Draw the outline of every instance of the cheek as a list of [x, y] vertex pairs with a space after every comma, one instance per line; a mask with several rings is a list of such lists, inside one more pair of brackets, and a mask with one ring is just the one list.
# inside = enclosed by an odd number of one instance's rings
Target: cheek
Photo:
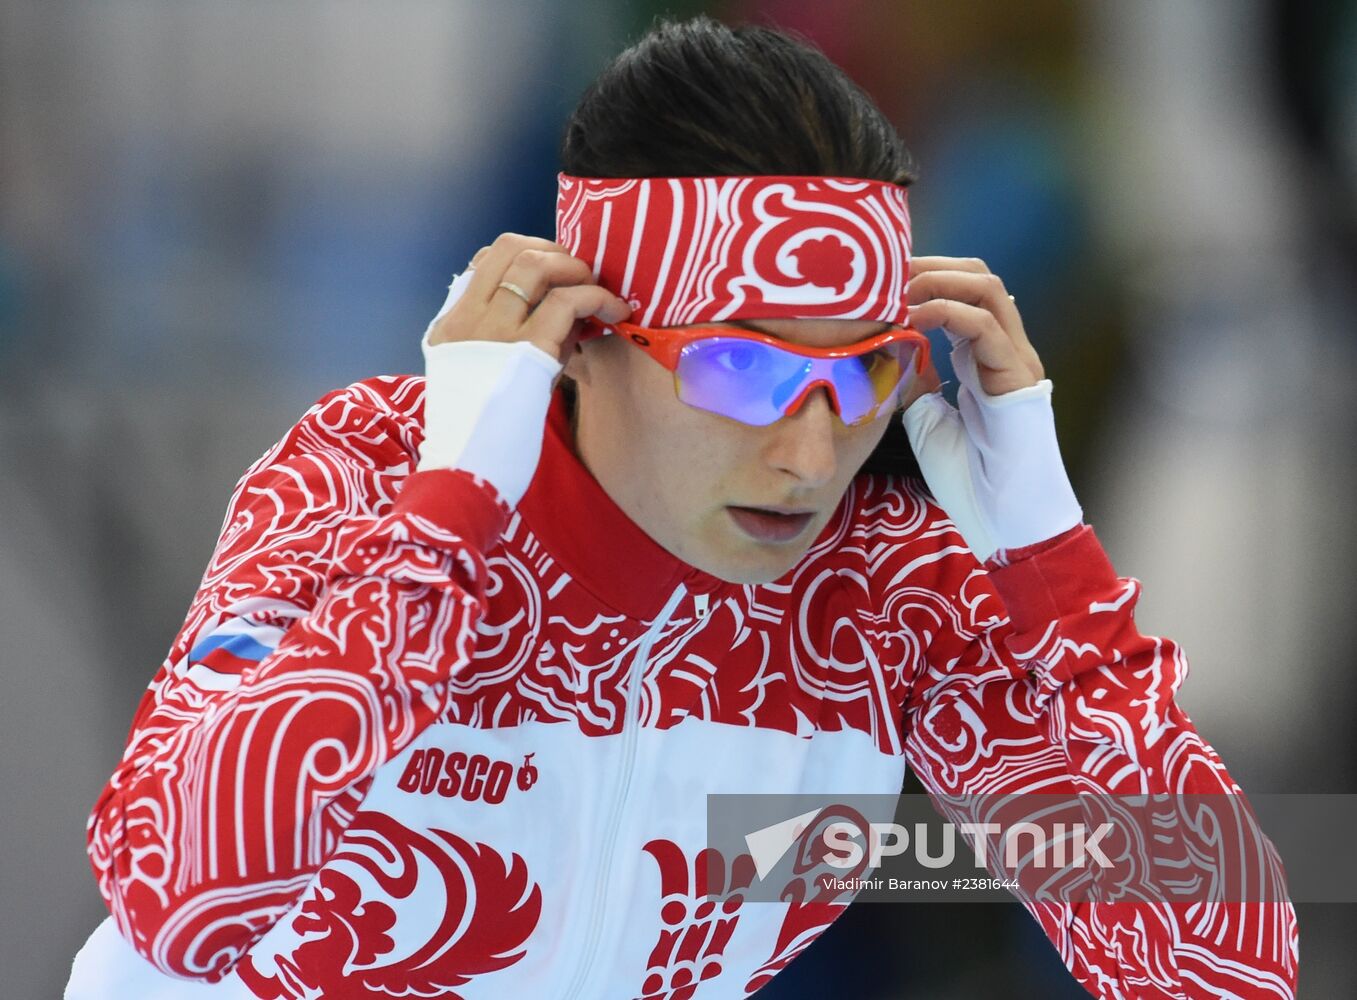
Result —
[[668, 508], [675, 511], [690, 510], [697, 506], [710, 504], [714, 495], [720, 492], [731, 468], [739, 465], [741, 452], [738, 436], [730, 434], [720, 418], [689, 406], [677, 399], [671, 382], [666, 382], [646, 403], [645, 441], [653, 459], [652, 467], [656, 482], [664, 485]]
[[861, 428], [850, 428], [838, 445], [837, 465], [839, 472], [837, 487], [846, 488], [847, 484], [867, 460], [884, 437], [890, 426], [890, 421], [896, 418], [896, 414], [889, 414]]
[[716, 417], [682, 403], [676, 396], [672, 374], [638, 351], [629, 349], [609, 358], [605, 390], [609, 398], [605, 409], [613, 423], [609, 436], [616, 440], [629, 482], [626, 487], [644, 507], [677, 512], [700, 506], [719, 490], [724, 469], [730, 466], [738, 449]]
[[669, 373], [636, 350], [619, 342], [600, 344], [590, 363], [589, 395], [591, 409], [600, 416], [600, 431], [613, 444], [612, 451], [624, 451], [634, 447], [638, 438], [644, 438], [654, 426], [662, 424], [664, 397], [673, 395]]
[[745, 426], [679, 401], [669, 381], [663, 401], [654, 407], [655, 422], [648, 429], [655, 447], [654, 483], [664, 495], [659, 499], [670, 522], [684, 525], [698, 537], [709, 537], [713, 519], [725, 516], [720, 511], [728, 502], [769, 495], [764, 482], [767, 472], [762, 456], [762, 435], [759, 429]]

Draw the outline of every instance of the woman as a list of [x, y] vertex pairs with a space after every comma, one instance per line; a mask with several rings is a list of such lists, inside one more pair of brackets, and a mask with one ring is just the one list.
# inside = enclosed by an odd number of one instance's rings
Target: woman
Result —
[[[879, 110], [821, 55], [777, 32], [698, 21], [662, 26], [617, 58], [582, 98], [564, 137], [556, 242], [506, 233], [476, 255], [424, 337], [426, 377], [377, 377], [324, 396], [241, 480], [191, 612], [137, 714], [127, 752], [90, 817], [90, 857], [112, 915], [80, 954], [67, 996], [395, 997], [741, 997], [763, 986], [841, 912], [848, 899], [746, 904], [753, 858], [704, 853], [709, 793], [899, 792], [907, 761], [933, 793], [1233, 791], [1233, 783], [1173, 700], [1185, 664], [1171, 641], [1139, 635], [1131, 618], [1139, 585], [1115, 576], [1073, 496], [1056, 447], [1047, 382], [1012, 299], [981, 261], [909, 256], [908, 155]], [[1206, 919], [1167, 904], [1031, 905], [1074, 975], [1098, 997], [1294, 995], [1295, 919], [1287, 904], [1217, 906]], [[945, 326], [955, 346], [961, 416], [929, 391], [926, 343], [916, 330]], [[900, 427], [908, 432], [928, 484], [875, 471]]]

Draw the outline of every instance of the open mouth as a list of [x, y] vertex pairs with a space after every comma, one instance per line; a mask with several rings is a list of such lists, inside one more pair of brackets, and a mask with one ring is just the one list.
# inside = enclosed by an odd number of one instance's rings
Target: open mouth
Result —
[[751, 538], [763, 542], [786, 542], [794, 539], [804, 532], [814, 516], [814, 511], [786, 513], [764, 508], [733, 506], [728, 506], [727, 510], [738, 528]]

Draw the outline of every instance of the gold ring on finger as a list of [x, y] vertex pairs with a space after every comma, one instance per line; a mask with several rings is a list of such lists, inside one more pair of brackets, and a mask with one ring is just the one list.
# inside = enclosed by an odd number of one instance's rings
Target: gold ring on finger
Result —
[[507, 290], [518, 297], [531, 309], [533, 304], [528, 294], [522, 287], [511, 281], [502, 281], [498, 283], [498, 287]]

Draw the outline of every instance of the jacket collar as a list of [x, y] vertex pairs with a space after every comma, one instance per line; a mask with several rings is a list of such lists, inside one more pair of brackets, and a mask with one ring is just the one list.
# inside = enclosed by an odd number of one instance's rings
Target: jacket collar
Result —
[[725, 581], [688, 564], [664, 549], [619, 508], [576, 454], [564, 395], [558, 387], [552, 395], [541, 457], [535, 474], [518, 508], [528, 526], [566, 572], [607, 605], [626, 616], [645, 621], [653, 620], [680, 583], [692, 594], [709, 593], [713, 602], [740, 590], [743, 585]]

